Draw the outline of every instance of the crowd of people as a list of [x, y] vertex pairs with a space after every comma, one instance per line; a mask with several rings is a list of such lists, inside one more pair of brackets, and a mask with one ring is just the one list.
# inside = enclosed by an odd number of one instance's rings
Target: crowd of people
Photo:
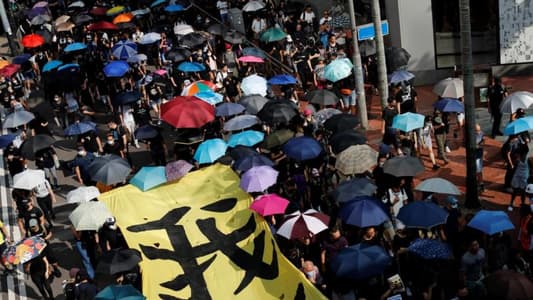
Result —
[[[521, 197], [520, 242], [518, 248], [507, 232], [489, 236], [467, 226], [474, 214], [464, 211], [455, 197], [414, 192], [413, 176], [395, 177], [385, 172], [383, 166], [387, 160], [396, 157], [421, 157], [427, 153], [434, 171], [448, 164], [448, 134], [461, 135], [464, 116], [461, 111], [451, 112], [437, 109], [425, 118], [423, 127], [412, 131], [400, 131], [393, 124], [395, 117], [406, 112], [417, 113], [419, 99], [409, 79], [391, 85], [391, 96], [382, 114], [382, 143], [373, 146], [379, 154], [371, 168], [359, 174], [344, 174], [337, 169], [339, 154], [350, 146], [367, 143], [364, 131], [354, 125], [326, 127], [319, 111], [337, 110], [351, 125], [357, 112], [353, 75], [333, 82], [324, 76], [325, 67], [333, 61], [351, 56], [351, 32], [343, 22], [343, 5], [318, 13], [309, 5], [297, 9], [284, 1], [265, 1], [262, 9], [245, 13], [246, 33], [230, 30], [229, 8], [245, 8], [250, 1], [219, 0], [200, 9], [185, 0], [153, 6], [144, 1], [108, 1], [96, 0], [74, 5], [73, 1], [52, 1], [36, 11], [34, 1], [13, 2], [17, 10], [16, 20], [22, 35], [36, 34], [47, 35], [42, 45], [26, 48], [17, 69], [0, 77], [1, 118], [22, 110], [32, 111], [29, 104], [35, 91], [41, 90], [54, 115], [47, 115], [34, 111], [35, 118], [29, 123], [7, 129], [16, 137], [6, 148], [4, 154], [11, 177], [28, 169], [28, 159], [45, 172], [46, 180], [31, 190], [13, 189], [12, 195], [18, 214], [18, 224], [23, 237], [41, 236], [48, 243], [53, 240], [56, 193], [63, 188], [57, 175], [58, 169], [71, 169], [79, 185], [95, 185], [103, 192], [121, 185], [107, 186], [92, 179], [89, 164], [97, 157], [110, 153], [127, 160], [135, 172], [140, 167], [129, 153], [144, 144], [149, 150], [153, 164], [165, 166], [168, 160], [186, 160], [197, 168], [205, 167], [193, 158], [200, 141], [216, 138], [227, 139], [232, 134], [223, 128], [232, 116], [219, 116], [199, 129], [175, 129], [164, 122], [161, 107], [188, 92], [191, 85], [201, 81], [222, 96], [222, 103], [239, 103], [248, 96], [241, 89], [242, 79], [255, 73], [267, 78], [280, 73], [291, 73], [298, 83], [269, 85], [264, 98], [282, 102], [293, 111], [285, 121], [262, 120], [249, 128], [269, 135], [282, 131], [315, 139], [322, 147], [321, 153], [312, 159], [297, 160], [284, 154], [283, 142], [269, 145], [259, 142], [246, 150], [272, 161], [279, 174], [276, 184], [267, 190], [290, 200], [287, 213], [314, 209], [328, 215], [331, 219], [328, 231], [291, 240], [276, 235], [281, 251], [319, 289], [330, 299], [489, 299], [483, 278], [500, 269], [514, 270], [531, 278], [533, 217], [528, 198], [533, 195], [527, 160], [529, 136], [523, 134], [511, 135], [501, 149], [507, 168], [505, 185], [513, 190], [509, 211], [517, 195]], [[69, 272], [71, 280], [65, 287], [68, 299], [92, 299], [102, 286], [95, 268], [101, 258], [114, 250], [128, 248], [115, 218], [109, 218], [98, 231], [71, 229], [82, 264]], [[362, 228], [347, 224], [340, 216], [341, 206], [332, 195], [341, 183], [355, 179], [367, 180], [377, 187], [368, 195], [383, 207], [391, 221], [378, 226]], [[376, 277], [354, 279], [337, 277], [329, 264], [342, 249], [355, 244], [376, 245], [386, 250], [394, 262]], [[51, 145], [29, 156], [22, 150], [24, 143], [39, 135], [62, 136], [73, 124], [106, 123], [106, 132], [91, 130], [75, 136], [77, 156], [65, 164]], [[446, 222], [427, 229], [408, 228], [396, 218], [402, 207], [417, 201], [433, 202], [449, 213]], [[24, 266], [44, 299], [54, 299], [50, 283], [54, 277], [61, 278], [60, 260], [51, 247], [46, 247], [43, 253]], [[448, 245], [453, 253], [448, 259], [423, 259], [406, 250], [417, 239], [439, 240]], [[496, 79], [489, 96], [494, 122], [493, 136], [501, 134], [499, 105], [506, 95]], [[478, 124], [476, 131], [476, 158], [479, 192], [483, 192], [484, 135]], [[375, 58], [370, 51], [364, 58], [365, 78], [370, 93], [374, 93], [377, 75]], [[142, 292], [141, 269], [114, 274], [115, 284], [132, 284]], [[121, 12], [131, 12], [131, 20], [113, 28], [95, 29], [90, 25], [102, 21], [111, 22]], [[307, 97], [315, 90], [327, 90], [335, 96], [334, 104], [318, 104]], [[109, 62], [125, 60], [130, 66], [122, 76], [110, 76], [104, 68]], [[278, 28], [285, 32], [284, 38], [268, 43], [260, 38], [269, 28]], [[128, 42], [137, 44], [135, 53], [121, 58], [114, 46]], [[193, 42], [176, 33], [174, 28], [189, 24], [197, 35]], [[138, 139], [135, 132], [144, 125], [157, 129], [155, 137]], [[0, 221], [0, 253], [12, 242]], [[255, 63], [241, 61], [251, 47], [265, 62]], [[274, 233], [283, 221], [283, 214], [266, 218]], [[177, 66], [184, 62], [199, 63], [202, 71], [181, 70]], [[52, 61], [60, 61], [67, 68], [50, 70], [45, 67]], [[178, 5], [193, 14], [165, 10], [166, 5]], [[371, 7], [363, 1], [356, 1], [359, 11], [368, 13]], [[125, 104], [119, 99], [125, 94], [137, 96], [135, 100]], [[114, 5], [125, 5], [117, 14], [105, 14]], [[159, 36], [149, 44], [142, 38], [155, 32]], [[71, 51], [67, 46], [82, 42], [84, 47]], [[231, 165], [234, 158], [230, 155], [218, 161]], [[513, 118], [523, 117], [523, 111], [517, 111]], [[169, 132], [177, 133], [175, 141], [169, 137]], [[339, 150], [338, 139], [347, 146]], [[44, 22], [36, 22], [35, 18], [43, 15]], [[53, 21], [67, 15], [63, 23]], [[9, 274], [14, 267], [4, 264]], [[72, 26], [59, 30], [68, 21]], [[433, 139], [438, 146], [434, 155]]]

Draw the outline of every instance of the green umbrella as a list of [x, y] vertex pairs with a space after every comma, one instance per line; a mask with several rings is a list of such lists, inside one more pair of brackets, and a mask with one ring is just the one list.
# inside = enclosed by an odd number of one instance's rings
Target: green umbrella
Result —
[[271, 149], [277, 146], [280, 146], [284, 144], [289, 140], [294, 137], [294, 132], [290, 130], [286, 129], [282, 129], [276, 131], [265, 137], [264, 141], [263, 142], [263, 146], [268, 149]]
[[119, 299], [138, 300], [142, 300], [147, 299], [142, 294], [131, 285], [110, 285], [103, 289], [96, 295], [95, 300], [112, 300]]
[[260, 40], [266, 42], [271, 42], [278, 41], [284, 39], [287, 35], [284, 31], [276, 27], [274, 27], [267, 30], [261, 35]]

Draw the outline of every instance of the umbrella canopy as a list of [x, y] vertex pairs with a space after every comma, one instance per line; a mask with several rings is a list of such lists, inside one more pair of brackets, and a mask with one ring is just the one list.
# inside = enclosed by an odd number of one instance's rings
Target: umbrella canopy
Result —
[[449, 181], [441, 178], [430, 178], [423, 181], [416, 186], [415, 190], [426, 192], [442, 194], [451, 195], [461, 195], [461, 193], [455, 185]]
[[19, 55], [14, 58], [13, 57], [12, 63], [14, 64], [21, 65], [27, 62], [28, 62], [31, 57], [31, 54], [27, 53], [22, 53], [24, 54]]
[[507, 96], [500, 106], [500, 111], [503, 113], [513, 113], [519, 108], [526, 109], [530, 107], [533, 103], [533, 93], [524, 91], [519, 91], [512, 93], [508, 96]]
[[127, 58], [127, 62], [129, 63], [138, 64], [142, 62], [146, 62], [147, 61], [147, 57], [145, 54], [139, 53], [137, 54], [136, 54]]
[[44, 44], [45, 42], [44, 38], [41, 35], [33, 33], [34, 34], [29, 34], [24, 36], [21, 40], [21, 44], [26, 48], [35, 48], [40, 46]]
[[131, 285], [110, 285], [105, 288], [98, 293], [94, 299], [97, 300], [117, 300], [121, 299], [128, 300], [142, 300], [146, 299], [138, 290]]
[[90, 31], [105, 31], [109, 30], [111, 31], [120, 29], [116, 26], [116, 25], [110, 22], [106, 21], [99, 21], [88, 26], [87, 29]]
[[234, 165], [235, 169], [244, 172], [254, 167], [261, 166], [268, 166], [272, 167], [274, 166], [274, 162], [265, 156], [263, 155], [248, 155], [250, 156], [246, 156], [242, 157], [235, 161]]
[[201, 72], [206, 70], [205, 66], [204, 65], [197, 62], [183, 62], [179, 65], [178, 65], [177, 69], [183, 72]]
[[390, 47], [385, 50], [386, 60], [387, 70], [391, 71], [392, 72], [405, 67], [408, 63], [411, 56], [404, 48], [394, 47]]
[[377, 157], [378, 153], [368, 145], [355, 145], [349, 147], [337, 155], [337, 158], [335, 166], [336, 169], [345, 175], [361, 174], [373, 168], [377, 163]]
[[533, 117], [529, 116], [527, 117], [523, 117], [515, 120], [506, 125], [504, 129], [504, 135], [509, 135], [518, 134], [524, 132], [529, 131], [533, 129]]
[[42, 72], [48, 72], [52, 71], [52, 70], [57, 68], [63, 64], [63, 62], [59, 60], [52, 60], [48, 62], [43, 66]]
[[181, 94], [183, 96], [192, 96], [199, 93], [204, 92], [213, 92], [213, 87], [204, 81], [196, 81], [184, 87]]
[[325, 67], [324, 72], [324, 78], [332, 82], [336, 82], [349, 76], [352, 75], [353, 65], [349, 59], [345, 58], [336, 59], [331, 62]]
[[179, 39], [179, 44], [190, 48], [195, 48], [200, 47], [205, 43], [207, 39], [200, 33], [196, 32], [192, 32], [185, 35]]
[[85, 3], [82, 1], [75, 1], [71, 3], [68, 6], [69, 9], [80, 9], [85, 7]]
[[330, 138], [329, 143], [334, 153], [337, 154], [343, 151], [349, 147], [353, 145], [361, 145], [366, 143], [368, 141], [364, 135], [353, 130], [346, 130], [336, 133]]
[[38, 1], [40, 2], [36, 2], [32, 7], [32, 8], [41, 7], [46, 7], [50, 4], [46, 1]]
[[226, 131], [235, 131], [245, 129], [259, 123], [260, 121], [256, 116], [250, 115], [240, 115], [235, 117], [234, 117], [225, 123], [223, 129]]
[[143, 166], [135, 176], [130, 179], [129, 183], [135, 186], [144, 192], [150, 189], [165, 183], [167, 182], [165, 171], [165, 167], [161, 166]]
[[310, 103], [327, 106], [331, 105], [335, 105], [339, 102], [339, 97], [334, 93], [328, 90], [322, 89], [317, 89], [312, 91], [311, 91], [306, 94], [305, 97]]
[[126, 105], [131, 104], [136, 102], [140, 99], [142, 95], [137, 91], [124, 91], [119, 93], [111, 100], [114, 106]]
[[240, 187], [247, 192], [263, 192], [276, 183], [278, 174], [279, 172], [269, 166], [257, 166], [251, 168], [242, 175], [240, 183]]
[[14, 64], [12, 63], [0, 69], [0, 75], [6, 77], [10, 77], [12, 76], [19, 71], [20, 67], [20, 65]]
[[240, 87], [244, 94], [245, 95], [250, 95], [255, 94], [260, 95], [264, 97], [267, 93], [267, 83], [266, 79], [256, 74], [254, 74], [243, 78]]
[[421, 201], [415, 201], [404, 206], [400, 208], [397, 218], [399, 220], [408, 228], [416, 228], [429, 229], [435, 226], [445, 223], [448, 216], [448, 213], [443, 209], [434, 203]]
[[227, 103], [222, 103], [222, 104], [215, 107], [215, 115], [218, 116], [224, 117], [236, 115], [241, 113], [245, 111], [247, 109], [242, 105], [238, 103], [225, 102]]
[[253, 130], [248, 130], [240, 133], [232, 134], [228, 141], [228, 146], [233, 147], [238, 146], [236, 145], [250, 146], [250, 147], [255, 145], [263, 141], [264, 137], [264, 133], [262, 132], [257, 131]]
[[106, 77], [112, 77], [117, 78], [122, 77], [128, 72], [130, 67], [129, 66], [127, 62], [123, 61], [111, 61], [111, 62], [104, 66], [103, 71]]
[[285, 38], [286, 38], [287, 34], [282, 30], [279, 28], [275, 27], [271, 27], [263, 32], [260, 37], [260, 40], [264, 42], [272, 42], [279, 41]]
[[305, 136], [301, 136], [292, 138], [284, 145], [283, 150], [285, 154], [289, 157], [298, 161], [302, 161], [317, 158], [323, 151], [323, 149], [319, 142], [313, 138]]
[[44, 14], [40, 15], [38, 15], [32, 18], [30, 22], [32, 26], [33, 25], [41, 25], [50, 21], [51, 19], [52, 18], [48, 15]]
[[165, 12], [172, 13], [180, 12], [185, 10], [185, 9], [182, 5], [176, 4], [173, 4], [166, 6], [164, 9]]
[[26, 170], [17, 174], [13, 178], [13, 188], [27, 190], [31, 190], [37, 186], [45, 181], [45, 174], [43, 170], [26, 169]]
[[61, 24], [60, 24], [56, 26], [56, 31], [59, 32], [63, 32], [72, 30], [76, 25], [70, 22], [66, 22]]
[[66, 136], [70, 136], [83, 134], [92, 131], [96, 131], [96, 124], [92, 122], [88, 121], [83, 121], [85, 122], [77, 122], [69, 126], [63, 131]]
[[368, 278], [382, 273], [391, 263], [391, 259], [383, 247], [361, 243], [341, 249], [338, 254], [334, 257], [330, 263], [330, 268], [337, 278], [342, 278], [359, 279]]
[[324, 127], [331, 132], [335, 133], [340, 132], [347, 130], [353, 129], [360, 124], [359, 119], [355, 116], [351, 114], [345, 113], [337, 114], [332, 116], [324, 122]]
[[209, 104], [214, 105], [223, 102], [224, 96], [221, 94], [217, 93], [213, 91], [206, 91], [204, 92], [200, 92], [196, 94], [194, 94], [194, 96], [203, 101]]
[[25, 140], [21, 147], [21, 152], [23, 156], [30, 159], [34, 157], [34, 153], [40, 150], [47, 148], [51, 146], [55, 143], [55, 139], [51, 136], [46, 134], [38, 134]]
[[80, 203], [69, 215], [69, 219], [74, 227], [77, 231], [88, 230], [92, 230], [97, 231], [103, 226], [107, 219], [112, 217], [111, 213], [103, 202], [92, 201]]
[[[266, 55], [264, 51], [258, 48], [254, 47], [247, 47], [242, 49], [242, 55], [260, 57], [258, 58], [266, 59]], [[268, 82], [271, 84], [274, 84], [272, 83]], [[289, 74], [288, 76], [290, 76]]]
[[486, 234], [491, 235], [505, 231], [514, 229], [515, 227], [506, 213], [502, 211], [495, 211], [481, 210], [475, 215], [467, 225], [468, 226], [477, 229], [482, 232]]
[[78, 203], [87, 202], [92, 200], [98, 197], [100, 194], [99, 189], [94, 186], [81, 186], [69, 192], [68, 192], [66, 197], [67, 203]]
[[241, 62], [252, 63], [264, 63], [264, 59], [260, 58], [261, 57], [251, 56], [242, 56], [237, 59]]
[[135, 130], [134, 134], [137, 139], [142, 140], [152, 139], [158, 136], [159, 134], [159, 129], [151, 124], [147, 124], [140, 127]]
[[276, 194], [266, 194], [260, 196], [254, 200], [250, 206], [250, 209], [258, 213], [263, 216], [266, 216], [278, 214], [284, 214], [286, 209], [289, 204], [288, 200]]
[[38, 236], [31, 236], [33, 237], [26, 238], [20, 241], [13, 245], [7, 247], [2, 254], [2, 261], [10, 265], [14, 265], [23, 264], [35, 258], [41, 254], [47, 245], [46, 241], [42, 237]]
[[374, 195], [377, 189], [377, 186], [373, 184], [373, 182], [367, 178], [354, 178], [340, 183], [332, 193], [333, 198], [338, 202], [341, 203], [349, 202], [350, 201], [357, 197], [370, 196]]
[[134, 249], [114, 249], [104, 254], [104, 255], [100, 258], [95, 270], [97, 273], [114, 275], [118, 273], [132, 271], [142, 260], [141, 255], [138, 250]]
[[442, 98], [433, 105], [436, 109], [442, 112], [452, 112], [463, 113], [464, 111], [464, 103], [458, 100], [459, 99], [449, 98]]
[[135, 16], [131, 13], [123, 13], [118, 15], [113, 19], [113, 23], [116, 24], [130, 22], [134, 17]]
[[268, 149], [271, 149], [275, 147], [280, 146], [284, 144], [288, 141], [293, 138], [295, 133], [292, 131], [288, 129], [280, 129], [270, 134], [266, 137], [264, 141], [263, 146]]
[[[73, 20], [74, 24], [79, 25], [80, 25], [91, 22], [93, 19], [90, 15], [82, 14], [83, 15], [78, 15], [73, 17]], [[94, 28], [99, 27], [95, 25], [97, 27], [92, 27]], [[97, 29], [96, 29], [94, 30], [99, 30]]]
[[273, 100], [266, 103], [263, 107], [256, 115], [263, 121], [271, 124], [282, 123], [287, 123], [294, 117], [298, 114], [297, 110], [289, 101], [283, 100]]
[[234, 148], [230, 149], [229, 154], [232, 159], [236, 161], [245, 157], [250, 156], [255, 156], [260, 154], [254, 149], [249, 147], [243, 146], [237, 146]]
[[444, 98], [459, 98], [464, 96], [463, 84], [463, 80], [459, 78], [447, 78], [440, 81], [434, 86], [433, 91], [436, 94]]
[[176, 35], [187, 35], [187, 34], [195, 32], [192, 26], [191, 26], [187, 24], [178, 24], [174, 26], [173, 30]]
[[338, 114], [342, 114], [342, 112], [340, 110], [332, 108], [324, 108], [326, 109], [322, 109], [315, 113], [314, 112], [314, 117], [316, 121], [320, 124], [324, 124], [325, 120], [326, 121], [333, 116]]
[[398, 156], [387, 160], [383, 165], [383, 169], [384, 173], [392, 175], [396, 177], [415, 176], [420, 173], [424, 172], [424, 166], [420, 159], [416, 157], [408, 156]]
[[124, 40], [123, 40], [116, 42], [112, 49], [112, 55], [119, 59], [124, 60], [126, 60], [131, 57], [136, 55], [137, 53], [137, 45], [132, 41]]
[[245, 36], [241, 33], [234, 30], [232, 30], [227, 32], [226, 32], [223, 37], [226, 42], [233, 44], [239, 44], [243, 42], [245, 38]]
[[297, 83], [297, 80], [294, 76], [286, 74], [279, 74], [281, 75], [276, 75], [272, 77], [268, 80], [268, 84], [275, 85], [292, 85]]
[[117, 15], [125, 11], [126, 11], [126, 7], [121, 5], [110, 8], [106, 11], [106, 15], [108, 16], [112, 16]]
[[167, 164], [165, 168], [165, 170], [166, 176], [168, 181], [173, 181], [181, 178], [191, 171], [194, 167], [193, 165], [184, 160], [177, 160], [179, 161], [174, 161]]
[[242, 9], [243, 11], [248, 12], [254, 12], [262, 9], [266, 6], [265, 5], [262, 1], [256, 0], [250, 0]]
[[150, 32], [143, 35], [139, 41], [140, 44], [147, 45], [152, 44], [156, 42], [161, 40], [161, 35], [158, 33], [154, 32]]
[[19, 110], [16, 110], [6, 116], [2, 125], [2, 127], [7, 128], [15, 128], [28, 123], [35, 118], [35, 115], [32, 113], [23, 109]]
[[225, 30], [224, 27], [224, 26], [225, 25], [216, 23], [211, 25], [207, 28], [207, 32], [213, 35], [222, 36]]
[[526, 275], [510, 270], [499, 270], [492, 273], [484, 279], [485, 285], [487, 289], [487, 295], [488, 299], [501, 299], [526, 300], [533, 299], [533, 282]]
[[111, 185], [124, 182], [131, 171], [131, 167], [129, 165], [127, 161], [116, 155], [109, 154], [102, 156], [97, 157], [88, 165], [88, 170], [92, 180], [98, 182], [104, 183], [106, 185]]
[[407, 71], [403, 70], [397, 70], [388, 76], [389, 83], [392, 84], [396, 84], [411, 80], [412, 79], [416, 76], [415, 75]]
[[420, 114], [408, 112], [402, 114], [396, 115], [393, 119], [392, 128], [395, 128], [405, 132], [408, 132], [424, 127], [425, 116]]
[[199, 164], [212, 163], [214, 162], [225, 154], [228, 146], [224, 140], [217, 138], [211, 139], [205, 141], [200, 144], [195, 152], [194, 158]]
[[430, 239], [417, 239], [408, 246], [408, 251], [422, 258], [427, 260], [444, 259], [448, 259], [452, 257], [452, 251], [449, 246], [449, 245], [445, 243], [438, 240]]
[[13, 134], [8, 134], [4, 135], [1, 135], [0, 138], [0, 149], [4, 149], [5, 148], [9, 145], [16, 139], [17, 135]]
[[176, 128], [200, 128], [209, 122], [213, 121], [215, 117], [214, 112], [214, 107], [203, 101], [195, 97], [187, 96], [179, 96], [161, 106], [161, 117], [163, 120]]
[[302, 213], [300, 211], [287, 215], [285, 220], [280, 226], [276, 233], [288, 239], [297, 239], [311, 236], [319, 233], [328, 229], [329, 220], [329, 216], [318, 212], [312, 209], [310, 209]]
[[263, 96], [259, 95], [249, 95], [242, 97], [239, 101], [239, 103], [245, 107], [247, 113], [255, 115], [256, 114], [260, 111], [269, 100]]
[[352, 201], [343, 205], [340, 211], [340, 216], [345, 223], [356, 226], [362, 228], [376, 226], [380, 225], [390, 219], [387, 214], [377, 202], [377, 201], [365, 199], [364, 200]]

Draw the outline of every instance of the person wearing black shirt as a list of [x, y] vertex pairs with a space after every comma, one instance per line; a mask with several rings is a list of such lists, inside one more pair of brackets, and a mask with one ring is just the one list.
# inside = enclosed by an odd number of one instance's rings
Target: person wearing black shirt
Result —
[[164, 140], [161, 134], [159, 133], [156, 137], [147, 140], [147, 143], [149, 147], [151, 156], [152, 156], [152, 161], [153, 161], [155, 165], [164, 166], [166, 165], [166, 158], [167, 148], [165, 144]]
[[403, 83], [396, 88], [396, 92], [395, 96], [397, 103], [400, 103], [400, 113], [405, 113], [407, 112], [416, 113], [417, 109], [417, 94], [415, 89], [408, 83]]
[[103, 150], [104, 154], [111, 154], [119, 156], [123, 158], [125, 157], [120, 144], [116, 141], [115, 140], [112, 133], [108, 133], [106, 142], [103, 147]]
[[34, 219], [38, 220], [40, 226], [44, 227], [45, 221], [44, 215], [42, 211], [37, 207], [33, 206], [32, 200], [25, 199], [21, 201], [21, 207], [18, 213], [17, 223], [21, 232], [21, 236], [26, 236], [26, 235], [30, 228], [30, 219]]
[[390, 97], [388, 100], [388, 105], [383, 109], [382, 116], [383, 121], [382, 125], [383, 143], [387, 145], [393, 145], [397, 151], [402, 151], [399, 148], [397, 136], [397, 130], [392, 127], [393, 120], [395, 116], [399, 114], [395, 98]]
[[135, 122], [137, 123], [139, 127], [150, 124], [152, 120], [150, 114], [150, 107], [149, 103], [145, 100], [143, 99], [133, 104], [133, 114]]
[[82, 144], [88, 153], [89, 152], [95, 154], [101, 153], [103, 152], [103, 148], [102, 143], [100, 138], [96, 133], [95, 131], [90, 131], [80, 136], [78, 142]]
[[491, 133], [494, 138], [497, 135], [502, 135], [500, 128], [502, 114], [500, 110], [500, 105], [503, 100], [507, 95], [507, 93], [501, 82], [500, 78], [494, 77], [492, 83], [489, 87], [488, 94], [490, 112], [493, 118], [493, 124]]
[[32, 280], [37, 287], [42, 296], [43, 299], [54, 299], [53, 293], [50, 284], [48, 280], [49, 272], [49, 264], [47, 258], [41, 255], [28, 262], [25, 266], [25, 270], [29, 273]]

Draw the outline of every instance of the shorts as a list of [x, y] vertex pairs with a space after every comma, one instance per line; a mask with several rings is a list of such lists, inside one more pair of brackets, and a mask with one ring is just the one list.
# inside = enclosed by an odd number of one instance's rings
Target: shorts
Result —
[[355, 90], [353, 90], [351, 94], [352, 95], [345, 96], [344, 94], [342, 97], [343, 102], [345, 106], [345, 107], [350, 106], [355, 106], [357, 98]]
[[463, 113], [457, 113], [457, 120], [459, 123], [463, 123], [465, 119], [465, 114]]
[[35, 78], [36, 76], [35, 72], [32, 70], [28, 71], [27, 71], [23, 73], [24, 80], [31, 80]]
[[483, 168], [483, 159], [479, 158], [477, 158], [475, 162], [476, 166], [476, 171], [477, 173], [481, 173]]

